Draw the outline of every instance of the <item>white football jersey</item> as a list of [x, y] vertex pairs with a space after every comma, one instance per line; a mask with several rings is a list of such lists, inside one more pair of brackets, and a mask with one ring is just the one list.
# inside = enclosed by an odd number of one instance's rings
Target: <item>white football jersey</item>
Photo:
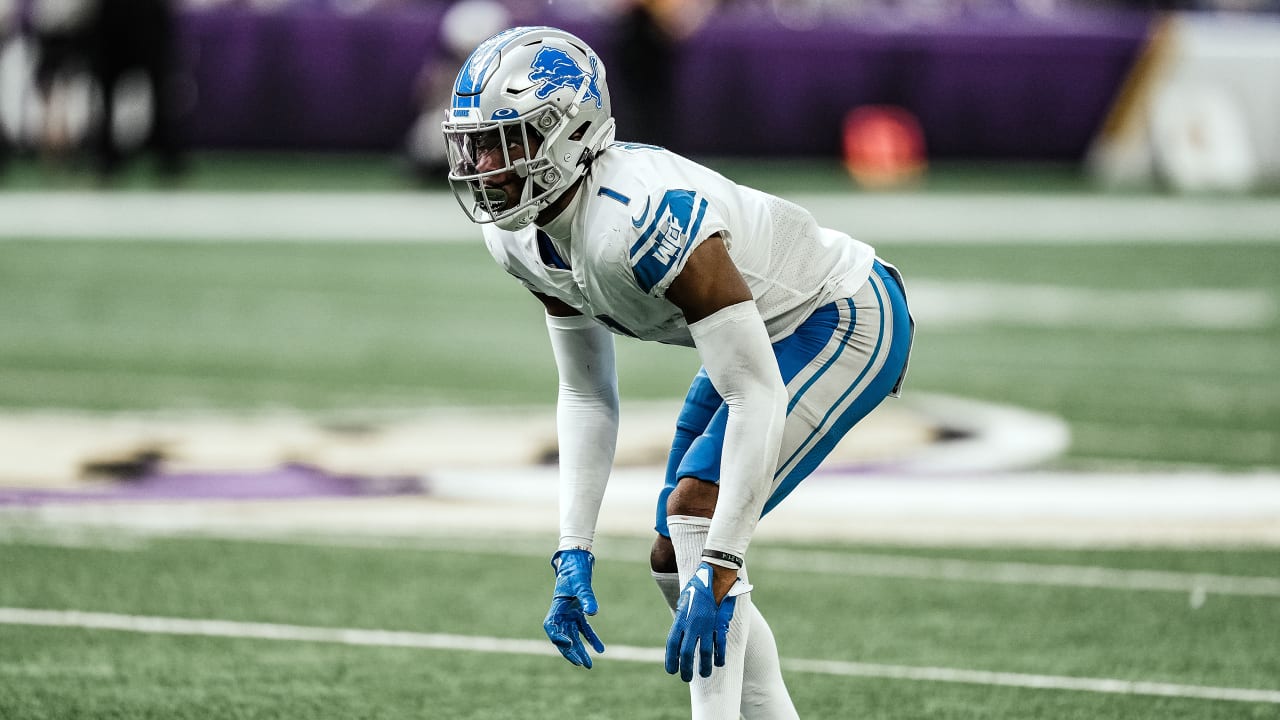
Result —
[[866, 281], [875, 257], [874, 248], [839, 232], [819, 227], [810, 213], [795, 204], [733, 182], [704, 166], [655, 146], [616, 143], [596, 159], [567, 215], [551, 223], [570, 237], [554, 237], [533, 225], [511, 233], [489, 224], [482, 225], [486, 245], [498, 263], [530, 289], [558, 299], [619, 333], [643, 339], [688, 346], [693, 344], [681, 311], [663, 296], [693, 250], [708, 237], [718, 233], [723, 237], [730, 255], [750, 289], [773, 342], [786, 337], [817, 308], [839, 298], [852, 296]]

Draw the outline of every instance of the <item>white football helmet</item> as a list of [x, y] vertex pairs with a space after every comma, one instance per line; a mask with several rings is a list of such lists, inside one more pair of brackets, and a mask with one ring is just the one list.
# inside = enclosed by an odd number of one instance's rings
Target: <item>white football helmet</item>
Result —
[[470, 220], [512, 230], [527, 226], [585, 172], [591, 161], [613, 141], [615, 127], [603, 65], [592, 49], [572, 34], [552, 27], [516, 27], [497, 34], [482, 42], [464, 63], [455, 81], [449, 113], [442, 125], [448, 151], [450, 186]]

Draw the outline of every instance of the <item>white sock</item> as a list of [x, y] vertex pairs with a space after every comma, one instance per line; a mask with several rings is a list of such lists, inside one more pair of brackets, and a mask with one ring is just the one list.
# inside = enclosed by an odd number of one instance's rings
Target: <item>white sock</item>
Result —
[[[755, 612], [748, 593], [737, 597], [734, 616], [730, 624], [726, 646], [724, 666], [715, 668], [710, 678], [701, 678], [696, 669], [690, 687], [693, 720], [739, 720], [743, 685], [744, 662], [751, 624], [746, 620]], [[674, 515], [668, 517], [668, 525], [676, 555], [680, 586], [686, 585], [701, 562], [701, 556], [710, 523], [708, 518]]]
[[[782, 677], [776, 643], [771, 630], [765, 619], [753, 603], [748, 605], [751, 614], [747, 619], [749, 626], [749, 643], [746, 649], [744, 668], [741, 714], [747, 720], [782, 720], [799, 719]], [[744, 608], [740, 605], [734, 610], [736, 615]]]

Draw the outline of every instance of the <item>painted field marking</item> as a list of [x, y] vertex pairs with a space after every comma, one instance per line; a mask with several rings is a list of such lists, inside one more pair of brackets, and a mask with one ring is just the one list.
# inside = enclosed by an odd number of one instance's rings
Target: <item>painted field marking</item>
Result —
[[[0, 608], [0, 624], [51, 627], [60, 627], [156, 634], [329, 643], [351, 645], [461, 651], [557, 657], [559, 652], [546, 641], [449, 634], [322, 627], [200, 619], [190, 619], [73, 611], [60, 611], [19, 608]], [[907, 666], [808, 659], [783, 659], [784, 666], [791, 671], [840, 676], [989, 685], [1024, 688], [1280, 704], [1280, 690], [1221, 687], [1124, 680], [981, 671], [952, 668]], [[665, 654], [663, 649], [611, 644], [604, 655], [609, 660], [662, 664]]]

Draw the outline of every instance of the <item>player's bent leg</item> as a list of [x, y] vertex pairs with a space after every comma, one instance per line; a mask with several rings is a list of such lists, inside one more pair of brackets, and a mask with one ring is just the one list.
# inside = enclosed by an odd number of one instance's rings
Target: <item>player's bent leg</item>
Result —
[[[712, 678], [733, 673], [734, 685], [713, 685], [696, 676], [691, 684], [691, 696], [695, 710], [694, 717], [718, 717], [735, 718], [734, 709], [749, 720], [785, 719], [798, 717], [783, 680], [775, 642], [770, 628], [754, 605], [749, 593], [738, 598], [726, 649], [726, 667], [715, 669]], [[673, 602], [678, 602], [678, 594], [701, 561], [701, 554], [718, 494], [718, 485], [691, 477], [683, 477], [669, 496], [667, 509], [670, 514], [667, 520], [680, 577]], [[650, 561], [655, 569], [664, 545], [655, 542]], [[737, 698], [730, 698], [725, 695], [736, 691]], [[745, 580], [745, 567], [740, 573]]]
[[749, 643], [746, 650], [740, 713], [747, 720], [785, 720], [798, 719], [798, 714], [790, 697], [782, 676], [776, 642], [770, 627], [753, 603], [749, 603], [745, 607], [739, 606], [737, 612], [747, 611], [744, 619], [749, 628], [748, 633]]
[[[866, 284], [853, 296], [826, 307], [836, 310], [836, 323], [822, 352], [809, 354], [809, 362], [788, 380], [789, 406], [772, 494], [763, 508], [767, 514], [825, 459], [849, 430], [894, 392], [905, 370], [912, 340], [912, 327], [901, 286], [878, 261]], [[807, 347], [796, 355], [813, 352]]]
[[[710, 424], [724, 406], [723, 400], [710, 381], [704, 370], [700, 370], [692, 381], [676, 423], [676, 429], [664, 475], [664, 486], [658, 497], [655, 510], [655, 530], [660, 537], [670, 537], [666, 523], [669, 496], [676, 488], [681, 478], [690, 475], [714, 481], [718, 478], [718, 463], [719, 447], [710, 444], [701, 437], [707, 433]], [[699, 465], [714, 464], [716, 474], [682, 472], [682, 468], [689, 459], [689, 453], [697, 441], [699, 448], [693, 453]]]
[[[746, 620], [754, 609], [750, 601], [750, 592], [737, 597], [735, 610], [727, 635], [724, 666], [715, 668], [709, 678], [696, 673], [689, 683], [693, 720], [739, 720], [742, 697], [744, 665], [751, 626]], [[709, 517], [671, 514], [666, 518], [676, 556], [681, 587], [688, 583], [699, 565], [711, 521]], [[681, 480], [682, 485], [689, 481], [702, 483], [691, 478]], [[672, 509], [681, 507], [676, 503]], [[680, 497], [673, 492], [673, 498]]]
[[680, 515], [708, 518], [712, 517], [718, 496], [718, 485], [712, 482], [701, 480], [695, 477], [682, 477], [668, 497], [667, 502], [667, 516]]
[[674, 549], [670, 538], [658, 535], [655, 539], [651, 552], [651, 574], [666, 604], [673, 613], [676, 609], [681, 588]]
[[[793, 335], [773, 345], [790, 397], [782, 448], [772, 494], [763, 511], [768, 512], [813, 471], [851, 427], [893, 392], [905, 369], [911, 342], [911, 325], [900, 283], [878, 262], [868, 282], [853, 298], [842, 299], [816, 311]], [[680, 590], [699, 564], [715, 503], [727, 409], [702, 375], [691, 386], [668, 464], [666, 482], [657, 509], [659, 535], [669, 535], [676, 559]], [[717, 669], [707, 681], [697, 676], [691, 686], [695, 718], [735, 718], [739, 708], [747, 718], [791, 718], [797, 715], [782, 681], [773, 634], [747, 594], [740, 597], [730, 630], [726, 667]], [[736, 683], [736, 692], [731, 692], [718, 682]], [[658, 579], [657, 557], [650, 560]]]
[[658, 573], [673, 573], [678, 572], [675, 551], [670, 537], [657, 535], [651, 548], [650, 563], [652, 571]]

